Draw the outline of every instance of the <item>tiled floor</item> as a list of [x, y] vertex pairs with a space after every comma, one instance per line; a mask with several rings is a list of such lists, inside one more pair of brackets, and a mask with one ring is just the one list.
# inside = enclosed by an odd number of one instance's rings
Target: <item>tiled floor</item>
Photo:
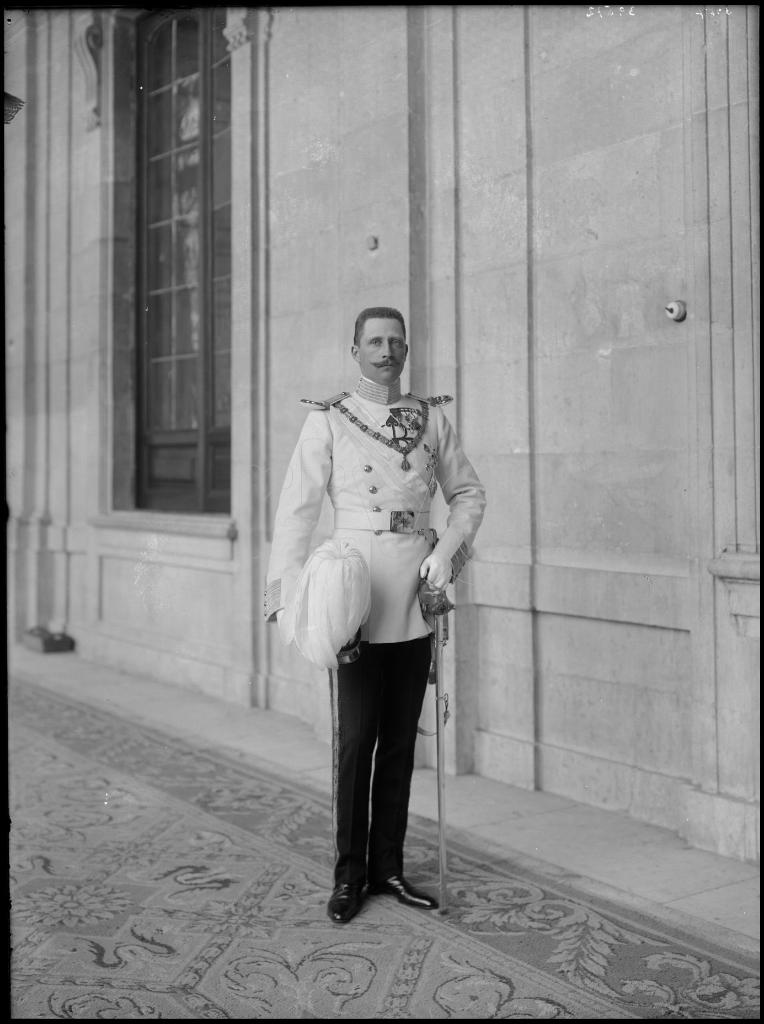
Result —
[[[755, 953], [759, 948], [759, 867], [691, 848], [669, 830], [640, 823], [621, 813], [601, 810], [546, 793], [529, 792], [472, 775], [449, 777], [445, 788], [448, 829], [495, 854], [543, 865], [545, 870], [580, 879], [593, 891], [667, 916], [705, 935]], [[72, 697], [207, 745], [218, 746], [327, 793], [330, 783], [330, 750], [305, 723], [281, 713], [233, 706], [198, 693], [88, 663], [75, 654], [42, 655], [17, 646], [9, 651], [9, 671], [18, 678], [26, 676]], [[436, 774], [430, 769], [416, 769], [412, 797], [411, 812], [433, 820], [437, 816]]]

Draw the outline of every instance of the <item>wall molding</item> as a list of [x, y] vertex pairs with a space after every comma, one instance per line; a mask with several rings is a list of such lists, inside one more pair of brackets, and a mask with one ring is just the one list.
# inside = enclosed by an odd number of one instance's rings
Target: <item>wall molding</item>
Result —
[[758, 555], [749, 555], [737, 553], [724, 553], [720, 558], [712, 560], [708, 566], [709, 572], [724, 584], [728, 599], [729, 612], [733, 620], [738, 636], [754, 639], [760, 638], [760, 560]]
[[708, 569], [711, 574], [726, 581], [760, 582], [760, 557], [758, 553], [750, 554], [735, 552], [725, 552], [720, 557], [709, 562]]
[[87, 132], [101, 126], [101, 87], [102, 53], [104, 37], [100, 13], [91, 10], [87, 15], [87, 21], [82, 22], [74, 37], [74, 49], [79, 61], [84, 78], [85, 90], [85, 124]]
[[100, 531], [131, 531], [153, 533], [180, 534], [187, 537], [207, 537], [235, 539], [235, 521], [226, 515], [185, 515], [178, 513], [171, 514], [141, 510], [131, 511], [126, 510], [92, 517], [89, 521], [90, 525]]
[[[532, 609], [537, 612], [634, 624], [666, 629], [690, 630], [692, 626], [690, 575], [664, 574], [637, 569], [626, 571], [536, 563], [533, 567], [536, 582]], [[532, 611], [531, 594], [531, 568], [530, 564], [481, 562], [473, 559], [464, 574], [465, 586], [463, 603], [528, 612]]]

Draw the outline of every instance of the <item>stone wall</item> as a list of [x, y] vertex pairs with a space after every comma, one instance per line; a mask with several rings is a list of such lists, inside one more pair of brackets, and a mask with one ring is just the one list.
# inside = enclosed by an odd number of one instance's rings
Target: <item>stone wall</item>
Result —
[[[349, 351], [354, 315], [366, 304], [397, 304], [408, 317], [410, 356], [403, 386], [457, 398], [447, 411], [488, 490], [489, 505], [472, 560], [458, 583], [445, 669], [453, 713], [446, 746], [449, 767], [623, 811], [681, 832], [694, 845], [756, 860], [759, 843], [758, 171], [757, 8], [622, 7], [229, 8], [226, 35], [231, 49], [233, 216], [232, 343], [233, 487], [231, 516], [171, 516], [134, 509], [133, 155], [132, 10], [15, 13], [6, 32], [6, 86], [27, 103], [6, 131], [6, 370], [8, 419], [9, 633], [15, 641], [37, 622], [70, 632], [86, 657], [300, 716], [329, 738], [328, 684], [262, 622], [261, 599], [274, 511], [284, 470], [305, 415], [300, 397], [323, 398], [353, 385], [358, 373]], [[686, 320], [670, 321], [664, 306], [674, 298], [687, 302]], [[419, 763], [435, 764], [434, 744], [421, 739]]]

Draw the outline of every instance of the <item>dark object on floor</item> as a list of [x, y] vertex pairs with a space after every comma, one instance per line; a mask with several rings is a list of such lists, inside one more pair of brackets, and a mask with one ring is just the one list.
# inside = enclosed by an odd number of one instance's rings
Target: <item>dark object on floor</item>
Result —
[[43, 653], [57, 653], [74, 651], [75, 643], [71, 637], [63, 633], [53, 633], [41, 626], [36, 626], [27, 631], [24, 635], [23, 640], [25, 646], [35, 651]]

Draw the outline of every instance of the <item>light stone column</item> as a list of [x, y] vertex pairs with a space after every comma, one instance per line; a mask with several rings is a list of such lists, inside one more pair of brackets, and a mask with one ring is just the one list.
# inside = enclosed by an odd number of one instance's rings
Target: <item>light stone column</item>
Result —
[[31, 358], [24, 412], [28, 432], [29, 456], [25, 466], [24, 544], [26, 587], [26, 627], [47, 626], [53, 617], [53, 566], [48, 544], [48, 533], [51, 521], [50, 506], [50, 363], [49, 276], [51, 144], [52, 127], [50, 98], [53, 89], [51, 59], [51, 12], [36, 12], [30, 24], [30, 94], [27, 100], [26, 113], [34, 111], [35, 119], [30, 131], [28, 150], [32, 195], [27, 207], [27, 236], [32, 257], [28, 264], [24, 302], [28, 296], [35, 296], [34, 308], [24, 307]]
[[[458, 431], [468, 457], [488, 476], [496, 462], [494, 447], [503, 452], [520, 448], [528, 458], [530, 419], [526, 416], [519, 445], [482, 384], [488, 374], [502, 379], [509, 358], [523, 369], [519, 377], [525, 389], [526, 326], [509, 340], [500, 305], [485, 307], [487, 277], [520, 281], [519, 307], [525, 308], [528, 275], [525, 242], [526, 166], [524, 105], [526, 93], [522, 56], [523, 12], [436, 7], [410, 8], [408, 15], [410, 234], [410, 314], [412, 390], [423, 395], [447, 392], [456, 398], [444, 411]], [[457, 608], [450, 616], [450, 636], [444, 659], [445, 687], [453, 714], [447, 731], [446, 760], [449, 772], [475, 772], [478, 758], [496, 765], [492, 751], [501, 747], [501, 759], [512, 758], [511, 781], [533, 787], [535, 701], [528, 671], [519, 671], [505, 689], [521, 708], [514, 737], [494, 737], [479, 721], [478, 704], [493, 671], [509, 672], [505, 658], [501, 666], [489, 666], [480, 642], [506, 612], [492, 608], [496, 594], [483, 584], [494, 567], [479, 556], [487, 534], [485, 529], [478, 533], [475, 559], [467, 564], [454, 589]], [[518, 144], [479, 131], [474, 124], [486, 82], [520, 95]], [[515, 40], [511, 53], [503, 52], [499, 63], [481, 62], [486, 40], [498, 31]], [[484, 234], [474, 226], [476, 217], [495, 216], [490, 228], [498, 240], [512, 236], [513, 243], [481, 246]], [[508, 169], [513, 172], [512, 194], [518, 196], [521, 224], [514, 223], [513, 204], [505, 183]], [[447, 511], [439, 495], [432, 505], [435, 526], [444, 524]], [[477, 339], [484, 319], [492, 320], [491, 340]], [[434, 744], [420, 743], [420, 755], [433, 764]], [[534, 626], [528, 615], [525, 643]], [[514, 401], [508, 386], [502, 401]], [[490, 513], [497, 518], [502, 512], [494, 506]], [[524, 393], [519, 406], [528, 409]]]
[[[456, 290], [456, 180], [454, 84], [454, 12], [445, 8], [409, 8], [407, 29], [410, 126], [409, 133], [410, 228], [409, 233], [410, 284], [411, 390], [422, 396], [448, 392], [457, 400], [443, 410], [458, 428], [459, 399]], [[444, 733], [446, 766], [448, 772], [472, 771], [472, 736], [475, 723], [474, 702], [476, 694], [471, 673], [464, 674], [469, 683], [460, 689], [460, 639], [468, 609], [461, 608], [462, 587], [457, 585], [457, 609], [449, 615], [449, 639], [442, 656], [443, 690], [449, 699], [450, 721]], [[435, 766], [437, 753], [434, 737], [419, 739], [416, 763]], [[428, 687], [423, 715], [426, 730], [435, 731], [437, 708], [433, 691]], [[433, 519], [442, 527], [447, 511], [439, 493], [433, 503]]]
[[[81, 394], [77, 439], [75, 518], [86, 517], [85, 595], [80, 597], [85, 630], [79, 631], [86, 656], [93, 655], [91, 630], [96, 629], [101, 617], [101, 563], [94, 521], [117, 510], [135, 509], [135, 106], [134, 95], [135, 23], [141, 12], [121, 9], [101, 12], [96, 23], [90, 10], [77, 15], [77, 46], [81, 67], [81, 102], [74, 103], [73, 122], [78, 136], [77, 152], [81, 173], [75, 232], [77, 240], [73, 294], [83, 364], [73, 382]], [[78, 478], [83, 462], [88, 466], [86, 479]], [[91, 51], [97, 42], [98, 63]]]
[[687, 311], [694, 331], [696, 424], [694, 576], [697, 588], [697, 616], [693, 632], [694, 676], [693, 713], [693, 780], [687, 788], [684, 836], [694, 845], [754, 861], [759, 857], [759, 591], [760, 587], [758, 477], [759, 370], [758, 125], [758, 9], [752, 6], [687, 8], [685, 18], [688, 171], [691, 202], [690, 260], [694, 266], [694, 288]]
[[[85, 9], [72, 14], [72, 44], [74, 55], [69, 120], [71, 155], [69, 278], [69, 440], [68, 553], [70, 563], [68, 577], [68, 623], [81, 651], [82, 630], [94, 622], [98, 594], [97, 573], [91, 573], [91, 516], [103, 510], [101, 502], [105, 484], [109, 432], [104, 430], [102, 417], [111, 407], [111, 389], [105, 376], [110, 332], [105, 325], [105, 311], [108, 305], [111, 253], [104, 249], [104, 181], [104, 138], [114, 132], [114, 120], [110, 102], [112, 76], [104, 77], [104, 56], [107, 52], [111, 69], [113, 15]], [[105, 101], [110, 113], [104, 125], [103, 114]]]
[[20, 639], [25, 629], [38, 621], [36, 594], [37, 576], [31, 550], [36, 530], [33, 526], [35, 480], [33, 468], [38, 420], [33, 415], [36, 369], [33, 326], [26, 297], [34, 284], [34, 265], [32, 259], [34, 248], [34, 174], [37, 113], [36, 90], [35, 66], [37, 62], [38, 34], [33, 13], [9, 12], [5, 36], [6, 65], [5, 80], [7, 87], [24, 100], [24, 106], [5, 129], [5, 194], [6, 254], [5, 273], [6, 385], [7, 433], [6, 456], [8, 523], [8, 633], [10, 642]]
[[42, 623], [54, 633], [66, 633], [69, 618], [70, 543], [72, 474], [71, 399], [72, 352], [72, 224], [74, 212], [72, 206], [72, 123], [74, 72], [73, 59], [74, 19], [71, 11], [55, 11], [50, 13], [48, 61], [50, 74], [48, 152], [49, 161], [46, 194], [47, 244], [37, 252], [38, 260], [46, 262], [45, 326], [47, 362], [46, 412], [48, 428], [46, 502], [50, 519], [46, 539], [51, 605], [48, 622]]
[[[97, 443], [97, 433], [86, 428], [78, 434], [73, 427], [75, 414], [81, 419], [92, 404], [92, 387], [78, 388], [79, 363], [74, 350], [87, 334], [83, 322], [90, 311], [96, 322], [96, 337], [99, 305], [98, 277], [79, 264], [86, 224], [98, 219], [98, 205], [91, 202], [98, 183], [98, 134], [90, 138], [90, 145], [80, 145], [83, 133], [99, 124], [90, 117], [79, 121], [81, 87], [94, 109], [98, 103], [100, 79], [91, 51], [101, 40], [91, 34], [95, 24], [93, 12], [29, 12], [25, 23], [27, 78], [25, 110], [26, 136], [20, 140], [29, 174], [13, 184], [29, 190], [27, 197], [15, 205], [29, 257], [22, 260], [24, 284], [8, 304], [25, 339], [22, 378], [14, 419], [25, 451], [20, 472], [23, 476], [12, 519], [15, 552], [13, 578], [20, 584], [13, 593], [15, 639], [27, 628], [40, 627], [65, 636], [73, 617], [81, 616], [83, 574], [73, 574], [73, 561], [84, 562], [86, 546], [85, 509], [78, 504], [78, 523], [75, 527], [73, 508], [84, 491], [78, 489], [78, 472], [93, 480], [92, 453], [86, 442]], [[85, 179], [92, 173], [87, 203], [79, 203]], [[80, 602], [73, 614], [72, 596]]]
[[236, 525], [234, 588], [233, 683], [236, 690], [248, 687], [251, 706], [268, 707], [267, 667], [269, 635], [262, 615], [267, 545], [267, 498], [269, 487], [267, 460], [268, 386], [268, 321], [267, 166], [268, 131], [267, 66], [271, 18], [268, 9], [228, 8], [225, 34], [231, 56], [232, 277], [231, 400], [232, 517]]

